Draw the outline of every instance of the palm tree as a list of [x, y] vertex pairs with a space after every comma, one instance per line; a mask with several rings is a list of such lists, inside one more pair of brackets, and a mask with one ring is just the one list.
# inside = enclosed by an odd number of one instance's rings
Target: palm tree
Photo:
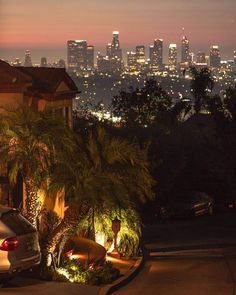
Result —
[[103, 128], [99, 127], [94, 131], [90, 131], [84, 138], [78, 137], [78, 148], [77, 153], [73, 155], [69, 155], [69, 159], [64, 159], [58, 160], [51, 177], [51, 190], [55, 191], [65, 187], [69, 207], [65, 212], [65, 217], [55, 230], [51, 234], [46, 245], [44, 253], [45, 257], [54, 252], [62, 236], [66, 233], [83, 219], [87, 217], [88, 213], [91, 208], [103, 208], [103, 206], [111, 208], [127, 208], [138, 200], [143, 202], [148, 198], [153, 198], [152, 187], [154, 182], [149, 172], [148, 168], [146, 152], [136, 146], [118, 138], [111, 138]]
[[199, 70], [198, 71], [195, 67], [191, 67], [190, 69], [192, 77], [191, 84], [191, 88], [193, 92], [194, 100], [194, 107], [197, 114], [201, 111], [203, 103], [207, 96], [207, 93], [213, 89], [214, 85], [214, 81], [212, 77], [211, 72], [208, 68], [203, 68]]
[[53, 162], [55, 157], [55, 153], [70, 151], [73, 149], [73, 137], [70, 131], [63, 122], [45, 112], [37, 112], [30, 107], [22, 104], [14, 108], [8, 108], [4, 109], [4, 113], [0, 115], [0, 165], [5, 165], [8, 163], [9, 169], [8, 174], [10, 183], [14, 185], [16, 183], [19, 173], [24, 181], [26, 196], [24, 216], [37, 228], [37, 217], [41, 208], [40, 202], [37, 194], [39, 188], [48, 176], [48, 169]]

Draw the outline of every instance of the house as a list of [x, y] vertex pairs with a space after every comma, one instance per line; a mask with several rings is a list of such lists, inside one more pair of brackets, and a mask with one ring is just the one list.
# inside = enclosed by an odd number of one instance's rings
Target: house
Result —
[[[13, 67], [0, 59], [0, 106], [13, 106], [19, 103], [24, 103], [34, 108], [39, 111], [48, 110], [55, 114], [59, 114], [64, 117], [68, 125], [72, 128], [72, 102], [78, 92], [76, 85], [67, 73], [65, 69], [59, 68], [24, 67]], [[8, 180], [6, 171], [1, 171], [0, 176], [0, 204], [17, 207], [24, 206], [24, 186], [20, 178], [15, 188], [11, 189], [8, 184]], [[44, 191], [39, 191], [39, 194], [46, 207], [55, 211], [62, 217], [64, 213], [64, 192], [58, 193], [54, 198], [46, 198]]]

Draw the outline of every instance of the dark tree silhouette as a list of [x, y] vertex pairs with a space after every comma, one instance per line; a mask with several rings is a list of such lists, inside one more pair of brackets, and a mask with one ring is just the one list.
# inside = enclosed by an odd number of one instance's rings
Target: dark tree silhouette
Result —
[[112, 104], [113, 113], [117, 115], [121, 116], [122, 123], [125, 125], [139, 125], [143, 127], [151, 124], [156, 121], [158, 114], [167, 110], [171, 108], [171, 99], [163, 89], [159, 86], [155, 80], [151, 79], [146, 82], [145, 86], [141, 89], [136, 89], [130, 88], [130, 91], [121, 91], [120, 94], [114, 97]]
[[213, 78], [211, 72], [208, 68], [203, 68], [199, 70], [198, 71], [195, 67], [191, 67], [190, 69], [192, 77], [191, 84], [191, 88], [193, 93], [194, 99], [194, 108], [196, 113], [200, 112], [204, 104], [204, 102], [209, 93], [213, 90], [214, 84]]

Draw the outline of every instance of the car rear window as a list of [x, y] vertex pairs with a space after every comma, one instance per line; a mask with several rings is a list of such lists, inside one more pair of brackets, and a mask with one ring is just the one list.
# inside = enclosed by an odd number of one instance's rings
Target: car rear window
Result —
[[34, 232], [36, 231], [35, 229], [22, 215], [15, 211], [11, 212], [11, 211], [2, 215], [1, 220], [2, 222], [18, 235], [22, 235]]

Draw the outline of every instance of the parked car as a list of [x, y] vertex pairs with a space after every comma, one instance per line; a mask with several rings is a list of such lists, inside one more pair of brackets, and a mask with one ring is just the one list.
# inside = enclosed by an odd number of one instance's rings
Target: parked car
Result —
[[6, 207], [0, 206], [0, 279], [1, 281], [12, 276], [15, 273], [32, 268], [34, 266], [40, 263], [40, 259], [41, 257], [38, 239], [38, 234], [35, 228], [20, 214], [18, 210]]
[[208, 195], [204, 193], [200, 192], [187, 192], [189, 193], [184, 193], [176, 198], [164, 208], [166, 216], [170, 218], [171, 217], [184, 217], [193, 216], [208, 215], [212, 215], [214, 211], [214, 199]]

